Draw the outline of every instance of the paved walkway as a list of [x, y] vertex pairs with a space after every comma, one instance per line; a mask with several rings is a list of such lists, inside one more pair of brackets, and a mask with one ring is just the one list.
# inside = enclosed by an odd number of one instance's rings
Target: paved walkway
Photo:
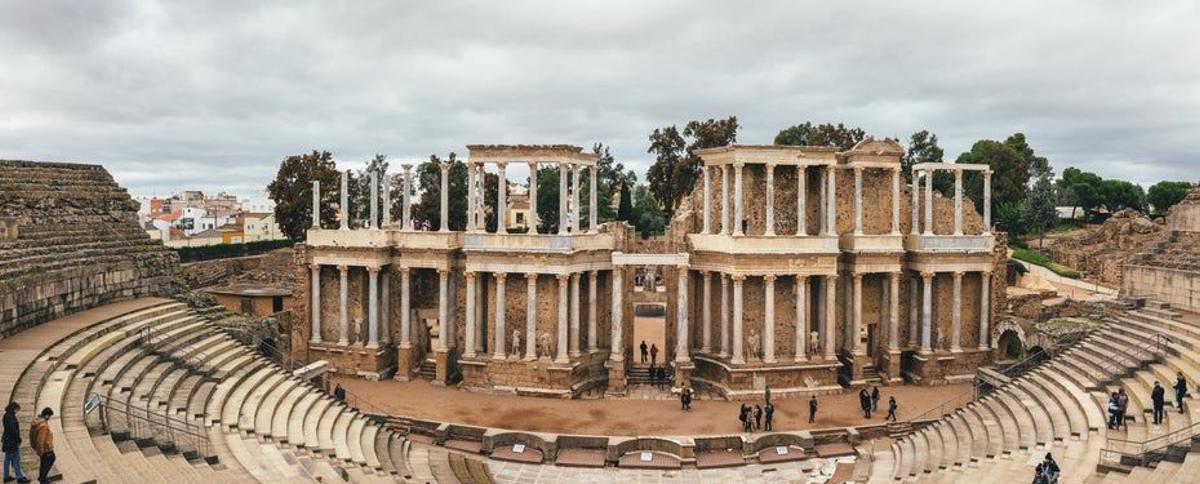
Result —
[[[374, 382], [356, 378], [335, 379], [349, 391], [391, 414], [430, 420], [527, 431], [618, 436], [654, 435], [699, 435], [736, 433], [741, 430], [737, 418], [740, 402], [716, 401], [695, 401], [691, 412], [681, 412], [677, 399], [668, 401], [615, 399], [565, 400], [479, 393], [434, 386], [423, 380], [404, 382], [390, 380]], [[864, 419], [859, 409], [857, 393], [819, 396], [820, 407], [816, 425], [807, 425], [807, 399], [776, 399], [775, 430], [794, 430], [881, 424], [886, 411], [877, 414], [870, 420]], [[913, 417], [971, 389], [969, 384], [931, 387], [905, 386], [881, 387], [880, 409], [885, 410], [888, 397], [895, 395], [898, 401], [900, 418]]]
[[853, 464], [854, 456], [835, 459], [808, 459], [803, 461], [766, 465], [755, 464], [731, 468], [698, 470], [688, 469], [670, 471], [621, 469], [612, 467], [600, 468], [574, 468], [545, 465], [521, 464], [489, 460], [488, 465], [494, 480], [499, 484], [518, 483], [559, 483], [566, 482], [589, 483], [662, 483], [679, 482], [715, 484], [744, 483], [828, 483], [839, 463], [845, 468]]

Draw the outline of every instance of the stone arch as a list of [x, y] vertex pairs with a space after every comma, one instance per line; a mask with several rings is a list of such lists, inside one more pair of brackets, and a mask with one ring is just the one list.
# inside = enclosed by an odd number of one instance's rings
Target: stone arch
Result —
[[1024, 345], [1018, 332], [1013, 330], [1007, 330], [1002, 332], [996, 342], [996, 360], [1017, 360], [1024, 357]]

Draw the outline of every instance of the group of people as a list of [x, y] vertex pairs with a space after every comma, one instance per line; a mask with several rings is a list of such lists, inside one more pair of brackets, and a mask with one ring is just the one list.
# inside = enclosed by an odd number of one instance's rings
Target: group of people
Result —
[[1047, 453], [1043, 461], [1038, 464], [1035, 469], [1035, 474], [1033, 484], [1057, 484], [1060, 473], [1060, 469], [1050, 453]]
[[[0, 442], [4, 454], [3, 465], [4, 482], [9, 482], [15, 480], [20, 483], [27, 483], [31, 481], [22, 470], [20, 454], [22, 440], [17, 413], [21, 407], [15, 402], [11, 402], [6, 406], [3, 418], [3, 431]], [[56, 459], [49, 420], [55, 414], [51, 408], [45, 407], [32, 422], [29, 434], [29, 445], [39, 457], [38, 483], [49, 484], [50, 471]]]
[[[869, 393], [865, 387], [859, 391], [860, 407], [864, 413], [864, 418], [868, 419], [872, 418], [872, 413], [877, 412], [878, 402], [881, 396], [878, 386], [875, 386]], [[888, 412], [884, 420], [896, 422], [896, 412], [898, 405], [894, 396], [890, 396], [888, 403]]]
[[681, 406], [682, 410], [686, 411], [690, 411], [692, 403], [694, 396], [694, 390], [690, 387], [686, 387], [681, 389], [680, 394], [680, 398]]
[[648, 346], [645, 340], [643, 340], [640, 345], [640, 349], [641, 363], [645, 363], [649, 362], [652, 366], [656, 364], [657, 357], [659, 350], [655, 343]]
[[752, 409], [748, 404], [743, 403], [740, 408], [738, 418], [742, 426], [744, 432], [765, 431], [772, 431], [774, 414], [775, 410], [773, 405], [770, 401], [766, 401], [765, 406], [755, 404]]
[[648, 370], [649, 375], [651, 382], [651, 384], [657, 388], [661, 389], [669, 384], [670, 379], [666, 366], [656, 366], [652, 365]]

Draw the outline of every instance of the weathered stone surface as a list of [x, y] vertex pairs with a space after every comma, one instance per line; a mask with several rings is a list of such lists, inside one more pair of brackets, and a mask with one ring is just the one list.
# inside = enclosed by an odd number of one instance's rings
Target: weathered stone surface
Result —
[[1153, 222], [1135, 210], [1125, 210], [1115, 214], [1101, 225], [1085, 229], [1056, 239], [1045, 251], [1051, 258], [1060, 263], [1084, 272], [1086, 277], [1111, 286], [1120, 286], [1122, 268], [1138, 253], [1147, 250], [1162, 237], [1164, 227]]

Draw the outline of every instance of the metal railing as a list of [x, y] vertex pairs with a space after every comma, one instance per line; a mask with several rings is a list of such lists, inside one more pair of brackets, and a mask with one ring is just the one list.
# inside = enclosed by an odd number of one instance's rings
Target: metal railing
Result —
[[123, 401], [111, 399], [105, 395], [94, 393], [91, 398], [99, 398], [99, 418], [103, 429], [108, 433], [113, 431], [110, 421], [114, 415], [124, 419], [125, 429], [133, 439], [151, 439], [161, 444], [169, 443], [176, 449], [187, 455], [193, 451], [195, 456], [188, 456], [208, 459], [214, 455], [206, 429], [200, 425], [162, 413], [153, 412], [148, 408], [131, 407]]
[[1171, 447], [1193, 440], [1200, 432], [1200, 421], [1185, 427], [1142, 441], [1109, 438], [1106, 442], [1106, 447], [1100, 451], [1100, 461], [1120, 464], [1130, 461], [1134, 461], [1143, 466], [1148, 465], [1157, 454], [1165, 454], [1165, 450]]
[[1129, 367], [1140, 367], [1144, 362], [1156, 360], [1161, 354], [1165, 353], [1167, 345], [1172, 341], [1170, 337], [1162, 333], [1155, 333], [1150, 337], [1150, 341], [1143, 341], [1135, 346], [1118, 348], [1113, 357], [1100, 361], [1098, 365], [1101, 378], [1097, 378], [1096, 382], [1106, 382], [1111, 380], [1116, 376], [1124, 373]]
[[969, 404], [978, 397], [979, 384], [974, 384], [971, 388], [940, 403], [936, 406], [914, 417], [907, 419], [911, 422], [927, 420], [936, 420], [949, 415], [955, 410]]

